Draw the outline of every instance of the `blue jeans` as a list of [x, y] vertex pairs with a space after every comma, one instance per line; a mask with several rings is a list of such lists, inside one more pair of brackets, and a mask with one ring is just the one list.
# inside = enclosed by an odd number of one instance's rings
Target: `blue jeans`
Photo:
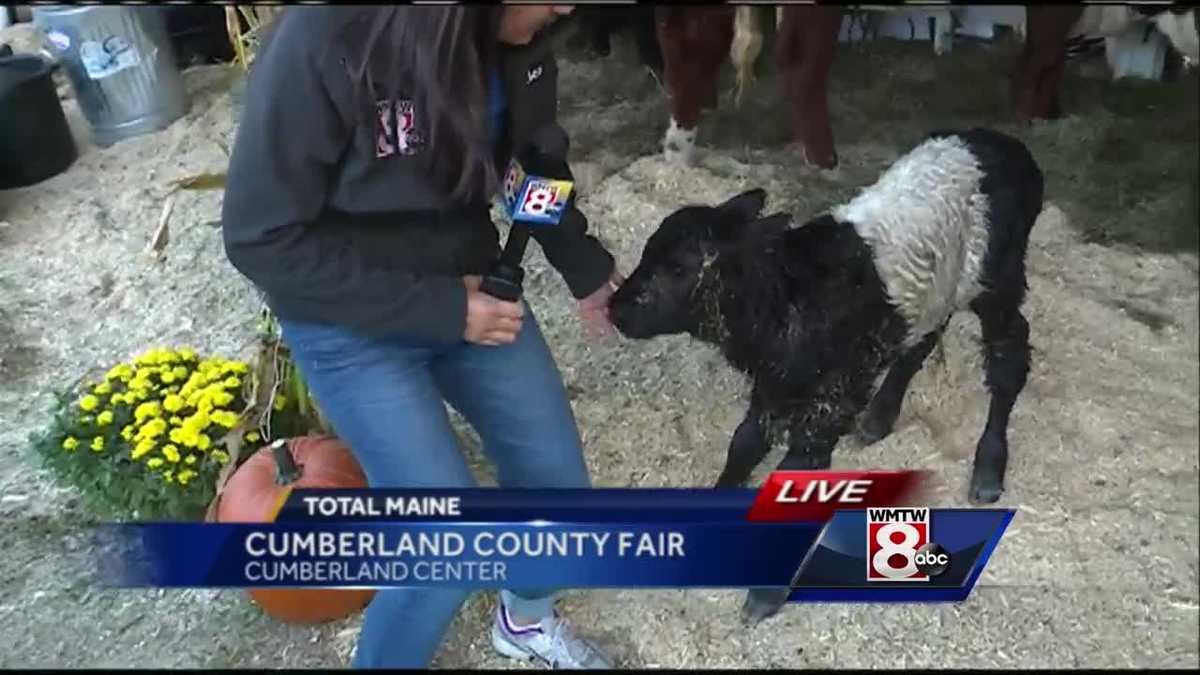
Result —
[[[283, 335], [303, 376], [338, 437], [352, 450], [373, 488], [468, 488], [477, 486], [450, 423], [445, 401], [461, 413], [479, 434], [486, 454], [496, 465], [500, 487], [587, 488], [590, 482], [575, 421], [559, 372], [528, 305], [522, 328], [513, 344], [492, 347], [462, 342], [452, 347], [435, 347], [392, 339], [374, 339], [334, 326], [281, 321]], [[453, 617], [471, 592], [467, 589], [407, 588], [380, 590], [366, 609], [353, 667], [428, 667]], [[518, 617], [542, 617], [551, 614], [556, 595], [550, 590], [501, 591], [505, 603]]]

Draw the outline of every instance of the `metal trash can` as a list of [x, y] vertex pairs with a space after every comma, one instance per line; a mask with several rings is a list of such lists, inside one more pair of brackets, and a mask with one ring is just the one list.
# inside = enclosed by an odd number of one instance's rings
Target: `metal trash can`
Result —
[[188, 111], [189, 103], [169, 39], [162, 7], [146, 6], [92, 5], [88, 6], [37, 6], [33, 8], [33, 22], [44, 34], [52, 53], [67, 73], [80, 107], [92, 130], [92, 140], [97, 146], [105, 147], [131, 137], [164, 129]]

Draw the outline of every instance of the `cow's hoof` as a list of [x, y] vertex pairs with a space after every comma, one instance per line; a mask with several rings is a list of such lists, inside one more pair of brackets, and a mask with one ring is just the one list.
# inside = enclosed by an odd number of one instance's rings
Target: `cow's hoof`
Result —
[[679, 147], [678, 145], [668, 144], [664, 146], [663, 155], [666, 162], [679, 166], [691, 166], [694, 161], [694, 151], [692, 147]]
[[1004, 491], [1003, 487], [998, 485], [972, 485], [968, 495], [969, 501], [975, 505], [986, 505], [996, 503], [1002, 495]]
[[894, 420], [883, 420], [879, 419], [874, 416], [869, 416], [862, 420], [855, 431], [855, 438], [865, 447], [870, 446], [890, 436], [894, 428]]
[[790, 592], [788, 588], [780, 589], [755, 589], [748, 592], [740, 613], [742, 624], [746, 627], [754, 627], [762, 621], [775, 615], [784, 605]]

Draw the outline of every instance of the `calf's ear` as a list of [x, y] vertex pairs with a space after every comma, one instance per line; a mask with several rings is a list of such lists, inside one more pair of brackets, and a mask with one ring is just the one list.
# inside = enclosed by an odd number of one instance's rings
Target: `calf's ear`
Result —
[[765, 206], [767, 195], [764, 189], [758, 188], [736, 195], [717, 207], [726, 222], [739, 225], [756, 219]]
[[723, 245], [739, 246], [747, 240], [775, 235], [790, 229], [794, 221], [790, 214], [778, 213], [737, 224], [727, 223], [720, 234], [719, 239]]

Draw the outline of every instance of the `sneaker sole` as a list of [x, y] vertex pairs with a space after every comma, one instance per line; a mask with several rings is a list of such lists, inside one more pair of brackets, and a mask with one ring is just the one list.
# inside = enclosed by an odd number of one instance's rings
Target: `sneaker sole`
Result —
[[515, 659], [542, 662], [537, 656], [530, 652], [525, 650], [506, 639], [500, 633], [499, 628], [494, 625], [491, 631], [491, 641], [495, 650], [502, 655], [509, 658]]

